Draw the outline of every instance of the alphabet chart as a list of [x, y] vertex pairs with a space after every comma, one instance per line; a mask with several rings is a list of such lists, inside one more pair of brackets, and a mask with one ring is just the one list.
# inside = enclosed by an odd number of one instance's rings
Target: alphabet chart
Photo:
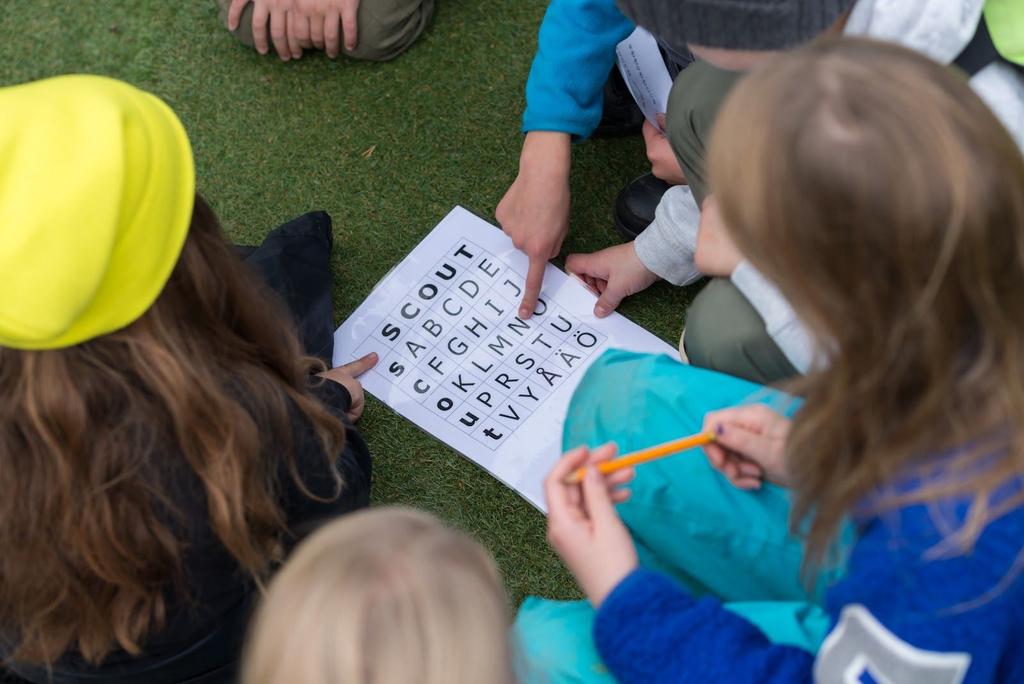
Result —
[[617, 313], [599, 321], [592, 313], [596, 298], [586, 287], [548, 263], [542, 294], [533, 317], [524, 321], [517, 316], [529, 261], [501, 230], [457, 206], [384, 279], [335, 333], [334, 365], [342, 365], [373, 351], [379, 355], [378, 365], [361, 378], [365, 389], [405, 417], [478, 464], [544, 511], [543, 479], [560, 456], [562, 426], [573, 391], [589, 365], [609, 346], [679, 356], [674, 348]]

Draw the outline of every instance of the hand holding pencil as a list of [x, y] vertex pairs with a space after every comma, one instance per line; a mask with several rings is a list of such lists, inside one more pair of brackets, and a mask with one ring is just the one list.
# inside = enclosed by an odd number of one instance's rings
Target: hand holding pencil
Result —
[[[613, 443], [592, 450], [582, 447], [569, 451], [555, 466], [545, 481], [545, 489], [548, 507], [548, 541], [562, 558], [594, 606], [598, 607], [610, 591], [638, 565], [637, 555], [629, 533], [619, 518], [613, 504], [626, 501], [629, 492], [622, 487], [633, 478], [633, 468], [625, 467], [607, 475], [600, 475], [595, 466], [614, 457], [616, 450]], [[590, 466], [581, 486], [566, 486], [563, 481], [571, 473], [586, 464]]]
[[625, 502], [630, 494], [623, 488], [633, 477], [635, 467], [680, 453], [680, 458], [699, 458], [692, 450], [702, 446], [710, 464], [740, 489], [759, 489], [764, 479], [785, 485], [784, 453], [790, 421], [767, 406], [756, 404], [713, 412], [706, 415], [702, 432], [651, 447], [617, 458], [615, 444], [607, 444], [592, 451], [583, 446], [568, 452], [550, 473], [545, 482], [548, 510], [548, 541], [565, 562], [594, 606], [599, 607], [607, 595], [637, 567], [638, 559], [629, 532], [616, 513], [615, 504]]
[[791, 421], [765, 404], [750, 404], [712, 412], [706, 415], [703, 429], [716, 433], [716, 439], [704, 447], [709, 463], [726, 476], [735, 487], [742, 489], [759, 489], [765, 480], [784, 486], [788, 486], [785, 462], [786, 444]]
[[722, 472], [738, 489], [759, 489], [764, 478], [785, 486], [786, 479], [783, 457], [790, 421], [764, 404], [752, 404], [712, 412], [706, 415], [702, 432], [643, 449], [624, 456], [577, 468], [563, 478], [563, 483], [569, 485], [582, 483], [588, 468], [596, 468], [600, 474], [606, 475], [703, 446], [711, 465]]
[[[637, 451], [613, 460], [606, 460], [590, 467], [596, 467], [603, 476], [623, 469], [676, 454], [697, 447], [706, 445], [715, 440], [715, 433], [707, 431]], [[576, 484], [582, 482], [585, 476], [588, 465], [574, 471], [564, 479], [564, 484]]]

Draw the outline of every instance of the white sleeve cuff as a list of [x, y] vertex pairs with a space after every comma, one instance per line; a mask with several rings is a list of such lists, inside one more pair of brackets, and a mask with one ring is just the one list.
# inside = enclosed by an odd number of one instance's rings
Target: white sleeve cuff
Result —
[[796, 369], [802, 373], [807, 373], [814, 360], [815, 350], [813, 340], [787, 301], [773, 284], [766, 278], [748, 261], [744, 260], [737, 267], [731, 277], [733, 283], [747, 299], [764, 320], [769, 335]]
[[701, 277], [694, 263], [697, 233], [700, 221], [700, 211], [689, 187], [683, 185], [670, 188], [662, 198], [657, 208], [654, 221], [634, 241], [635, 250], [642, 263], [652, 272], [674, 285], [688, 285]]

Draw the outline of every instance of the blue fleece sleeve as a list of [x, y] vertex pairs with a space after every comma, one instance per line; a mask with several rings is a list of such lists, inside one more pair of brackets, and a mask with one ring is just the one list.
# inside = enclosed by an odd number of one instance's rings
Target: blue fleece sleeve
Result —
[[752, 624], [725, 609], [714, 598], [695, 599], [669, 577], [648, 570], [638, 569], [625, 578], [605, 600], [597, 614], [594, 629], [594, 639], [603, 661], [621, 684], [645, 684], [724, 681], [745, 682], [779, 682], [794, 683], [811, 681], [814, 656], [798, 648], [773, 644]]
[[614, 0], [551, 0], [539, 31], [538, 48], [526, 86], [526, 110], [523, 116], [523, 131], [553, 131], [569, 133], [577, 140], [591, 135], [600, 121], [603, 101], [603, 86], [616, 59], [615, 46], [636, 28], [616, 7]]
[[816, 672], [823, 681], [862, 669], [877, 681], [977, 683], [999, 681], [1024, 681], [1024, 651], [1020, 650], [1024, 583], [1020, 571], [1021, 540], [1024, 536], [1024, 513], [1021, 509], [989, 523], [968, 554], [949, 544], [942, 548], [946, 526], [953, 531], [967, 515], [966, 505], [954, 513], [937, 504], [911, 506], [867, 525], [849, 559], [846, 578], [830, 588], [827, 598], [828, 609], [838, 622], [819, 650]]

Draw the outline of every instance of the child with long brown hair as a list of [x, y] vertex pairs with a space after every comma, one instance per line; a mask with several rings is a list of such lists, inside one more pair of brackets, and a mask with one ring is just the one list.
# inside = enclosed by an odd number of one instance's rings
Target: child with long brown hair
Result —
[[242, 674], [243, 684], [479, 684], [514, 684], [513, 651], [508, 634], [510, 615], [502, 581], [494, 560], [480, 544], [424, 512], [398, 507], [367, 510], [329, 524], [305, 541], [275, 578], [253, 624]]
[[[824, 42], [781, 56], [753, 72], [728, 98], [715, 128], [709, 166], [723, 226], [739, 247], [783, 291], [828, 357], [791, 388], [803, 402], [789, 419], [777, 408], [786, 398], [733, 378], [647, 356], [610, 353], [590, 371], [571, 407], [565, 447], [614, 441], [625, 451], [705, 428], [719, 435], [706, 456], [684, 455], [638, 467], [631, 501], [616, 509], [594, 472], [580, 486], [563, 484], [562, 478], [590, 458], [608, 458], [613, 447], [573, 449], [548, 477], [549, 538], [578, 579], [593, 607], [531, 601], [520, 614], [519, 630], [532, 666], [552, 681], [684, 682], [1024, 682], [1024, 578], [1024, 310], [1024, 159], [1008, 133], [961, 77], [930, 60], [893, 45], [848, 39]], [[615, 421], [627, 405], [634, 423], [625, 428]], [[587, 653], [557, 662], [555, 652]]]
[[350, 423], [361, 413], [363, 394], [350, 369], [333, 369], [323, 379], [310, 376], [323, 365], [304, 354], [288, 314], [224, 242], [213, 213], [195, 193], [193, 162], [186, 132], [171, 110], [155, 97], [109, 78], [65, 77], [0, 90], [0, 284], [0, 656], [20, 676], [38, 682], [230, 682], [255, 594], [307, 525], [367, 504], [370, 481], [370, 454]]

